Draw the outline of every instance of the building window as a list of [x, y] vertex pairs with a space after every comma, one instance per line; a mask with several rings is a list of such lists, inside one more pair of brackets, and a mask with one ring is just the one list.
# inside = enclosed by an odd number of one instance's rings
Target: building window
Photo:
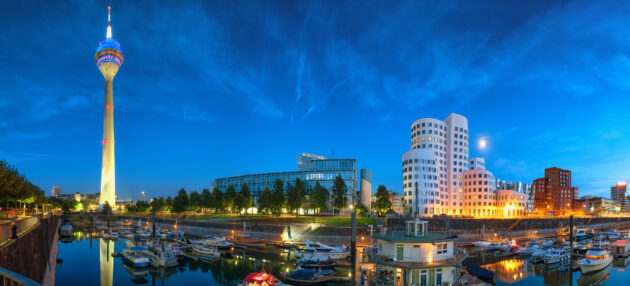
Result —
[[441, 243], [437, 244], [437, 252], [438, 256], [440, 254], [446, 254], [447, 252], [447, 243]]

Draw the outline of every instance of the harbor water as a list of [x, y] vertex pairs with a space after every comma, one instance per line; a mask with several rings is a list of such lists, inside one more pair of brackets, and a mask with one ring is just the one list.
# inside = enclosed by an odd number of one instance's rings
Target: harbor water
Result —
[[568, 265], [562, 266], [554, 265], [550, 266], [542, 263], [537, 264], [533, 263], [526, 259], [518, 258], [505, 258], [497, 257], [495, 254], [471, 249], [469, 250], [470, 255], [467, 259], [463, 261], [463, 265], [470, 264], [477, 265], [492, 271], [495, 273], [495, 285], [502, 285], [591, 285], [630, 285], [630, 257], [622, 258], [614, 258], [613, 263], [609, 266], [601, 271], [596, 272], [583, 275], [578, 271], [573, 272]]
[[[105, 240], [101, 238], [92, 239], [80, 232], [75, 232], [74, 239], [58, 242], [58, 257], [62, 262], [57, 264], [56, 273], [56, 285], [99, 285], [103, 286], [118, 285], [237, 285], [250, 273], [264, 270], [279, 278], [281, 272], [292, 271], [295, 267], [295, 257], [296, 251], [268, 246], [262, 249], [237, 248], [228, 255], [220, 258], [211, 258], [194, 261], [189, 260], [180, 262], [179, 266], [167, 268], [133, 268], [124, 263], [121, 258], [112, 257], [110, 253], [120, 253], [125, 247], [125, 239], [121, 238], [116, 241]], [[335, 269], [335, 276], [349, 276], [349, 269]], [[328, 285], [345, 285], [348, 283], [336, 282]]]

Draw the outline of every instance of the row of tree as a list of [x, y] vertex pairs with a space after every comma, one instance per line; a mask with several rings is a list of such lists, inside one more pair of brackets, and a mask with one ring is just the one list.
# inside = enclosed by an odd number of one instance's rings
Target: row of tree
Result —
[[23, 212], [26, 212], [27, 207], [31, 207], [37, 204], [42, 204], [46, 203], [44, 191], [30, 182], [24, 175], [20, 173], [16, 167], [10, 165], [4, 160], [0, 160], [0, 200], [4, 200], [5, 212], [5, 216], [9, 217], [9, 209], [10, 205], [17, 209], [22, 208]]
[[[205, 188], [201, 193], [194, 191], [189, 194], [182, 188], [174, 198], [166, 197], [154, 198], [150, 203], [142, 201], [127, 205], [127, 209], [133, 211], [147, 211], [151, 210], [162, 211], [170, 211], [178, 213], [185, 211], [210, 212], [232, 212], [239, 213], [243, 211], [247, 212], [252, 207], [256, 206], [259, 213], [280, 216], [284, 208], [289, 213], [298, 215], [300, 209], [304, 208], [308, 200], [308, 208], [318, 212], [329, 209], [340, 210], [347, 206], [347, 186], [341, 176], [336, 176], [331, 193], [318, 182], [311, 191], [307, 193], [305, 182], [298, 178], [285, 190], [285, 183], [279, 179], [274, 182], [273, 189], [266, 188], [261, 192], [255, 205], [252, 199], [252, 194], [247, 184], [240, 185], [238, 192], [235, 186], [229, 185], [224, 193], [216, 187], [211, 191]], [[332, 196], [331, 205], [328, 204], [330, 196]]]

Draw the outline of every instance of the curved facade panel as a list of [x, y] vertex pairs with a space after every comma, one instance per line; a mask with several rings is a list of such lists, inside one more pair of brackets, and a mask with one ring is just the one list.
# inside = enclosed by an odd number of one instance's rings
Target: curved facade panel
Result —
[[402, 160], [403, 188], [405, 195], [405, 207], [408, 213], [424, 215], [442, 214], [444, 210], [443, 206], [444, 202], [440, 190], [438, 166], [436, 157], [434, 152], [426, 149], [413, 149], [406, 152], [403, 156]]
[[464, 215], [468, 215], [476, 217], [492, 217], [497, 215], [496, 200], [497, 199], [496, 184], [493, 174], [486, 170], [478, 169], [476, 170], [470, 170], [463, 173]]

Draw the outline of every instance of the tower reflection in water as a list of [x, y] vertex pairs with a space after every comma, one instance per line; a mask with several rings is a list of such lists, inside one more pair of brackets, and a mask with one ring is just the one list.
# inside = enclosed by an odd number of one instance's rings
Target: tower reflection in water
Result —
[[113, 258], [111, 254], [114, 248], [114, 242], [109, 240], [105, 240], [101, 238], [100, 241], [100, 276], [101, 286], [113, 286], [113, 279], [114, 263]]

